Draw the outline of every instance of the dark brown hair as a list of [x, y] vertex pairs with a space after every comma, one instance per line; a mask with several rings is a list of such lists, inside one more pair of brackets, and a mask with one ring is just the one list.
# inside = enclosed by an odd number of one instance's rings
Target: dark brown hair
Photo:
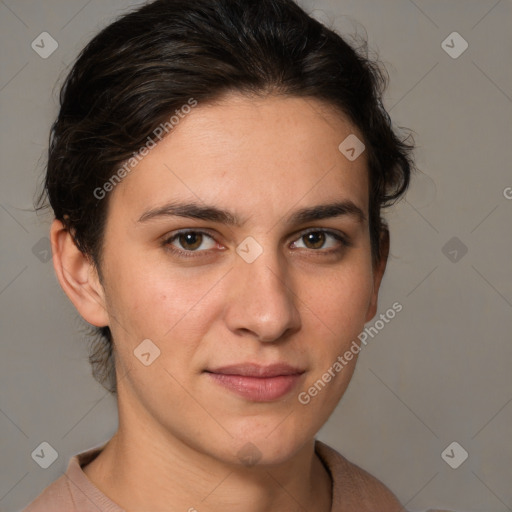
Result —
[[[129, 158], [140, 149], [158, 126], [168, 121], [170, 115], [194, 98], [200, 104], [211, 102], [232, 91], [259, 96], [270, 94], [315, 98], [335, 107], [350, 119], [363, 135], [369, 166], [369, 211], [370, 233], [374, 263], [380, 258], [380, 234], [386, 229], [380, 210], [397, 200], [407, 189], [413, 164], [411, 153], [413, 144], [395, 134], [381, 100], [387, 79], [382, 67], [351, 46], [340, 36], [312, 18], [291, 0], [157, 0], [121, 17], [104, 29], [83, 49], [63, 84], [60, 95], [60, 112], [51, 130], [46, 177], [39, 205], [44, 206], [47, 197], [56, 217], [63, 222], [73, 235], [78, 248], [94, 262], [101, 276], [101, 257], [102, 239], [107, 213], [108, 197], [99, 200], [94, 191], [103, 186]], [[98, 336], [92, 346], [90, 358], [95, 378], [111, 391], [115, 393], [114, 352], [110, 328], [97, 329]]]

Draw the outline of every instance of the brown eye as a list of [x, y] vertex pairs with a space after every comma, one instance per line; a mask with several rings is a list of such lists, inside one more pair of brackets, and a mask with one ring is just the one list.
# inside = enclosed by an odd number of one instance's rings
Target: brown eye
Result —
[[203, 235], [200, 233], [190, 232], [188, 233], [183, 233], [179, 235], [177, 239], [183, 249], [193, 251], [200, 247], [202, 243], [203, 239]]
[[302, 234], [297, 240], [293, 242], [292, 247], [295, 249], [306, 249], [325, 254], [337, 251], [341, 251], [345, 248], [351, 246], [351, 243], [343, 236], [334, 232], [323, 230], [312, 230]]
[[205, 256], [215, 249], [221, 251], [223, 250], [212, 236], [206, 232], [191, 230], [184, 230], [182, 231], [176, 232], [170, 237], [163, 241], [163, 246], [172, 252], [176, 257], [198, 257]]
[[309, 249], [321, 249], [325, 243], [326, 237], [324, 232], [310, 232], [302, 237], [305, 246]]

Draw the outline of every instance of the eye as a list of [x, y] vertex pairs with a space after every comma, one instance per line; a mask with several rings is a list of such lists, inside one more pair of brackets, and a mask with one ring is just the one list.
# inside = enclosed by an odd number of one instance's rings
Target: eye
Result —
[[292, 248], [301, 248], [313, 250], [327, 249], [327, 252], [334, 252], [337, 248], [339, 249], [343, 246], [349, 246], [350, 244], [339, 234], [323, 230], [312, 230], [301, 235], [299, 239], [292, 244]]
[[174, 250], [185, 252], [199, 252], [208, 250], [214, 248], [216, 244], [215, 240], [209, 235], [203, 232], [197, 231], [183, 231], [175, 234], [165, 241], [165, 245], [170, 245]]

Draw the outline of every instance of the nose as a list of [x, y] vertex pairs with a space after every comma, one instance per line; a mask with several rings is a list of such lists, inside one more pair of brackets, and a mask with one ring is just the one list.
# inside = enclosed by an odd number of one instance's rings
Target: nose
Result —
[[227, 324], [230, 330], [239, 335], [250, 336], [262, 342], [276, 342], [296, 331], [300, 328], [301, 322], [300, 315], [296, 305], [298, 299], [293, 290], [293, 284], [288, 277], [284, 262], [279, 261], [278, 255], [273, 255], [265, 252], [255, 261], [248, 263], [241, 258], [237, 258], [234, 269], [230, 272], [230, 293], [225, 318]]

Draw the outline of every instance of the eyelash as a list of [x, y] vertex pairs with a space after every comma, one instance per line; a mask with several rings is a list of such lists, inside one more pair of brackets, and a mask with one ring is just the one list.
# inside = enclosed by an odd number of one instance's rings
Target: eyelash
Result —
[[[175, 232], [172, 236], [165, 238], [162, 244], [166, 249], [180, 257], [191, 258], [196, 257], [200, 257], [211, 250], [193, 251], [187, 251], [179, 249], [171, 245], [180, 235], [190, 234], [190, 233], [203, 235], [214, 240], [214, 238], [210, 233], [200, 230], [186, 229]], [[342, 244], [342, 248], [336, 248], [328, 250], [316, 249], [309, 249], [310, 252], [326, 255], [330, 255], [335, 253], [339, 253], [345, 248], [352, 247], [353, 244], [345, 237], [338, 233], [329, 230], [312, 228], [301, 233], [300, 236], [293, 241], [299, 240], [307, 235], [311, 233], [322, 233], [332, 237]]]

